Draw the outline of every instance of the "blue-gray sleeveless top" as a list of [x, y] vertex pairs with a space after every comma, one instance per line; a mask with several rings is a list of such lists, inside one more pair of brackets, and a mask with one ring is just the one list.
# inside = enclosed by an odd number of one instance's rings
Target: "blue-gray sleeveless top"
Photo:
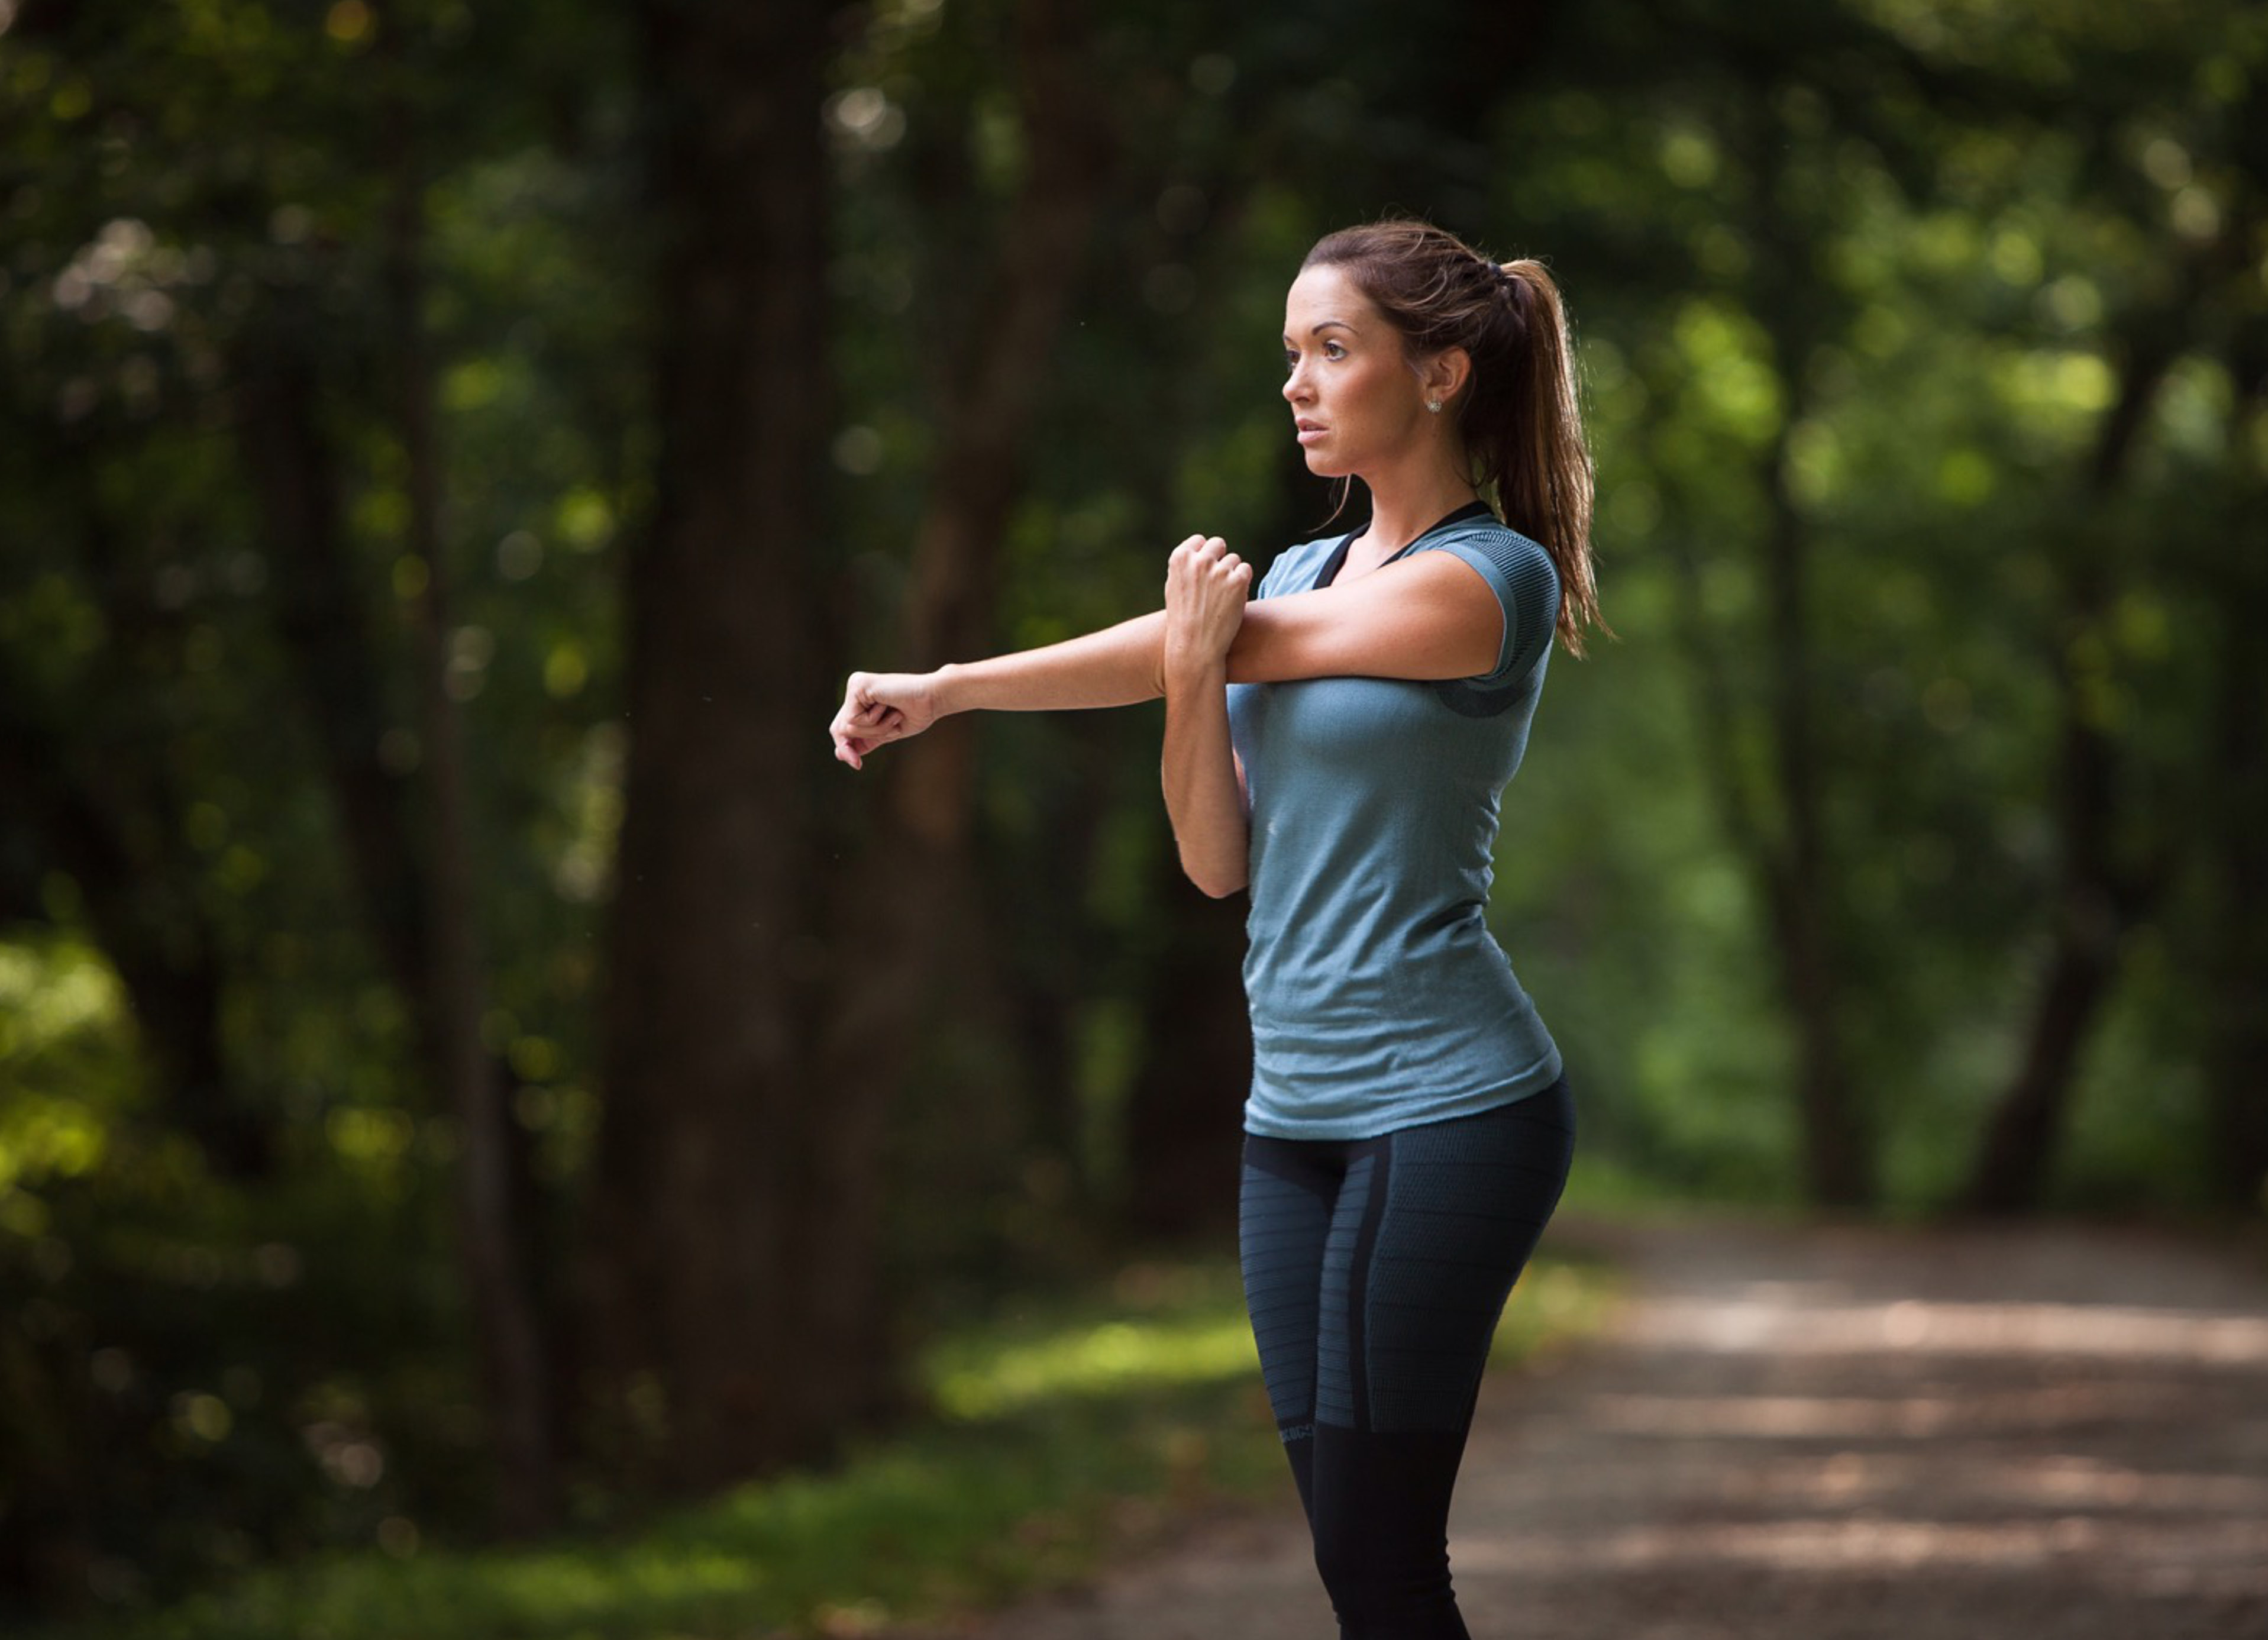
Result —
[[[1546, 550], [1476, 508], [1451, 516], [1403, 550], [1453, 552], [1487, 580], [1505, 613], [1498, 666], [1480, 677], [1440, 683], [1349, 676], [1229, 687], [1231, 737], [1244, 770], [1250, 801], [1249, 944], [1244, 969], [1256, 1050], [1246, 1131], [1285, 1139], [1351, 1140], [1476, 1112], [1543, 1090], [1559, 1075], [1560, 1055], [1484, 921], [1502, 792], [1519, 765], [1545, 673], [1559, 604], [1558, 578]], [[1332, 536], [1292, 547], [1272, 565], [1255, 596], [1304, 592], [1336, 565], [1347, 538]]]

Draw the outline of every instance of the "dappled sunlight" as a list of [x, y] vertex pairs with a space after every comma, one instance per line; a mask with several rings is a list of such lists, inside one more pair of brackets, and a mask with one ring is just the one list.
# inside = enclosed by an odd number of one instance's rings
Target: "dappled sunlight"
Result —
[[2253, 1475], [2144, 1472], [2072, 1454], [2025, 1461], [2002, 1461], [1981, 1466], [1980, 1483], [2007, 1501], [2038, 1505], [2177, 1511], [2217, 1511], [2268, 1520], [2268, 1473]]
[[593, 1562], [589, 1557], [546, 1554], [497, 1566], [489, 1574], [497, 1596], [526, 1616], [549, 1625], [579, 1614], [619, 1610], [627, 1604], [650, 1610], [710, 1598], [746, 1595], [765, 1580], [760, 1562], [744, 1552], [718, 1548], [664, 1552], [652, 1548], [619, 1561]]
[[1173, 1321], [1112, 1321], [1004, 1348], [982, 1363], [945, 1370], [938, 1378], [934, 1390], [940, 1409], [957, 1418], [981, 1418], [1057, 1398], [1091, 1398], [1121, 1393], [1144, 1384], [1190, 1384], [1224, 1379], [1256, 1372], [1258, 1362], [1248, 1324], [1241, 1313]]
[[1578, 1534], [1543, 1533], [1519, 1542], [1481, 1542], [1457, 1554], [1461, 1571], [1522, 1572], [1547, 1568], [1557, 1576], [1729, 1566], [1783, 1574], [1925, 1576], [1935, 1572], [2055, 1569], [2083, 1580], [2092, 1554], [2116, 1542], [2124, 1562], [2141, 1565], [2144, 1581], [2156, 1592], [2231, 1597], [2268, 1593], [2268, 1524], [2237, 1519], [2162, 1525], [2068, 1517], [1952, 1522], [1928, 1519], [1858, 1518], [1655, 1524]]
[[1491, 1348], [1491, 1363], [1519, 1360], [1545, 1337], [1578, 1338], [1594, 1333], [1609, 1312], [1619, 1292], [1617, 1284], [1599, 1270], [1540, 1258], [1525, 1269], [1500, 1318]]
[[1970, 1390], [1916, 1396], [1839, 1397], [1766, 1394], [1727, 1396], [1601, 1396], [1591, 1406], [1601, 1426], [1629, 1433], [1720, 1438], [1916, 1437], [2012, 1429], [2036, 1430], [2173, 1409], [2180, 1393], [2175, 1385], [2071, 1384], [1984, 1393]]
[[1821, 1299], [1793, 1307], [1785, 1283], [1762, 1283], [1731, 1296], [1668, 1301], [1651, 1308], [1638, 1324], [1646, 1342], [1719, 1352], [1766, 1348], [1779, 1354], [1813, 1355], [1874, 1350], [2195, 1362], [2217, 1365], [2268, 1365], [2268, 1317], [2210, 1310], [2036, 1303], [1965, 1303], [1904, 1299], [1886, 1304]]
[[[1719, 1490], [1727, 1502], [1761, 1511], [1837, 1510], [1896, 1513], [1897, 1498], [1933, 1490], [1940, 1502], [1956, 1498], [1967, 1511], [1980, 1515], [2023, 1511], [2124, 1511], [2171, 1515], [2201, 1512], [2268, 1518], [2268, 1472], [2249, 1475], [2137, 1466], [2072, 1452], [2027, 1454], [1977, 1444], [1948, 1458], [1943, 1446], [1841, 1450], [1823, 1457], [1759, 1453], [1724, 1476]], [[1688, 1433], [1718, 1433], [1697, 1424]]]
[[126, 1033], [129, 1022], [123, 990], [113, 968], [89, 944], [70, 938], [15, 940], [0, 944], [0, 1081], [9, 1096], [0, 1105], [0, 1228], [35, 1236], [46, 1222], [37, 1200], [12, 1187], [37, 1185], [48, 1176], [77, 1177], [99, 1166], [110, 1145], [108, 1107], [124, 1104], [138, 1079]]
[[[1153, 620], [1171, 542], [1218, 534], [1258, 570], [1299, 541], [1399, 523], [1402, 462], [1332, 488], [1306, 465], [1277, 370], [1286, 284], [1324, 230], [1405, 211], [1550, 269], [1567, 291], [1610, 642], [1555, 658], [1519, 782], [1484, 817], [1498, 858], [1465, 881], [1570, 1069], [1583, 1156], [1495, 1338], [1484, 1419], [1550, 1397], [1570, 1441], [1474, 1464], [1467, 1486], [1534, 1518], [1471, 1541], [1540, 1585], [1474, 1602], [1476, 1632], [1660, 1640], [2135, 1636], [1959, 1610], [1933, 1573], [2025, 1566], [2138, 1586], [2253, 1589], [2268, 1511], [2268, 1304], [2154, 1262], [2205, 1222], [2257, 1227], [2268, 1189], [2253, 1023], [2263, 588], [2250, 525], [2268, 481], [2257, 121], [2268, 34], [2244, 6], [1952, 0], [1536, 8], [1063, 7], [924, 0], [757, 6], [0, 2], [0, 328], [8, 335], [0, 670], [0, 1629], [55, 1619], [59, 1640], [804, 1640], [955, 1621], [1249, 1496], [1302, 1526], [1231, 1253], [1240, 1109], [1250, 1073], [1238, 906], [1182, 883], [1158, 776], [1162, 705], [970, 714], [852, 779], [821, 730], [850, 668], [928, 667]], [[1557, 1260], [1586, 1215], [1635, 1242], [1703, 1204], [1771, 1215], [1766, 1231], [1660, 1229], [1675, 1294]], [[1313, 1640], [1327, 1622], [1284, 1599], [1265, 1623], [1073, 1621], [1063, 1640]], [[1491, 501], [1574, 569], [1579, 463], [1563, 458], [1532, 507], [1515, 476]], [[1845, 1574], [1841, 1622], [1749, 1622], [1769, 1571]], [[1518, 380], [1484, 346], [1445, 423], [1461, 447]], [[1382, 1006], [1459, 1001], [1380, 951]], [[1866, 1580], [1896, 1578], [1952, 1623], [1874, 1610]], [[2053, 1210], [2037, 1244], [1944, 1215]], [[1476, 266], [1503, 336], [1541, 315]], [[1111, 683], [1022, 705], [1157, 694], [1113, 663]], [[1662, 1568], [1618, 1613], [1596, 1571]], [[1913, 1230], [1895, 1252], [1865, 1239], [1874, 1211]]]
[[1674, 1634], [1690, 1640], [1802, 1640], [1879, 1633], [1984, 1639], [2031, 1633], [2115, 1640], [2146, 1635], [2250, 1633], [2268, 1594], [2268, 1310], [2256, 1268], [2212, 1245], [2085, 1229], [1916, 1232], [1754, 1223], [1717, 1230], [1676, 1226], [1642, 1239], [1640, 1281], [1604, 1357], [1518, 1418], [1515, 1467], [1473, 1477], [1451, 1532], [1460, 1586], [1519, 1601], [1536, 1633]]
[[[1153, 1317], [1133, 1313], [1059, 1328], [978, 1349], [954, 1348], [942, 1351], [930, 1378], [939, 1410], [957, 1420], [988, 1419], [1050, 1401], [1099, 1399], [1152, 1389], [1257, 1378], [1258, 1356], [1240, 1296], [1232, 1282], [1205, 1301], [1202, 1292], [1182, 1292], [1174, 1300], [1178, 1313]], [[1611, 1285], [1595, 1272], [1541, 1259], [1524, 1274], [1500, 1321], [1491, 1358], [1498, 1363], [1519, 1360], [1548, 1336], [1579, 1336], [1596, 1326], [1611, 1300]], [[1120, 1298], [1137, 1308], [1175, 1293], [1174, 1285], [1143, 1267], [1122, 1279]]]

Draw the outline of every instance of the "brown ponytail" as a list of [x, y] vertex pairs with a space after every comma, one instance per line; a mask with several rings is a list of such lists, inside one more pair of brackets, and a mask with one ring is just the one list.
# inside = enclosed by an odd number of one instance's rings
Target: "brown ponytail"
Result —
[[1581, 427], [1570, 327], [1557, 288], [1540, 262], [1526, 260], [1498, 264], [1443, 230], [1416, 221], [1392, 220], [1329, 234], [1310, 251], [1302, 267], [1341, 266], [1401, 334], [1417, 358], [1461, 346], [1472, 361], [1471, 379], [1455, 408], [1476, 486], [1506, 523], [1544, 546], [1555, 563], [1562, 587], [1557, 633], [1571, 655], [1582, 656], [1587, 625], [1612, 634], [1600, 613], [1592, 565], [1593, 467]]

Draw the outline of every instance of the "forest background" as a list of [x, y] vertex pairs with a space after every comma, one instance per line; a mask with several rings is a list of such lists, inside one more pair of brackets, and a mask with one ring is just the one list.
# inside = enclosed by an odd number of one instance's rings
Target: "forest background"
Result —
[[1669, 1194], [1877, 1215], [2047, 1210], [2257, 1216], [2268, 1166], [2268, 12], [2177, 0], [1416, 0], [1209, 6], [1185, 0], [0, 0], [0, 1610], [40, 1614], [160, 1601], [245, 1564], [418, 1530], [431, 1542], [531, 1533], [811, 1461], [909, 1413], [907, 1351], [954, 1305], [1148, 1245], [1225, 1245], [1244, 1055], [1238, 912], [1179, 881], [1155, 792], [1156, 712], [954, 722], [851, 775], [823, 735], [843, 675], [1040, 643], [1155, 606], [1170, 545], [1202, 529], [1255, 558], [1355, 519], [1304, 473], [1276, 387], [1282, 294], [1307, 245], [1329, 227], [1404, 211], [1553, 267], [1576, 315], [1600, 486], [1600, 583], [1616, 639], [1557, 665], [1507, 812], [1491, 917], [1573, 1067], [1585, 1127], [1577, 1197], [1604, 1205]]

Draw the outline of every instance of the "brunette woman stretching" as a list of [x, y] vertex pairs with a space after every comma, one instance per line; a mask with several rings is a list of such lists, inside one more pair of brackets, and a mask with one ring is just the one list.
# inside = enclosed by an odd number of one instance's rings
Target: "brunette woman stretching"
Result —
[[1244, 1127], [1240, 1240], [1246, 1291], [1268, 1390], [1344, 1640], [1464, 1640], [1446, 1549], [1448, 1509], [1491, 1340], [1504, 1303], [1558, 1200], [1571, 1157], [1574, 1118], [1558, 1052], [1484, 920], [1501, 794], [1520, 764], [1555, 635], [1573, 656], [1599, 617], [1590, 560], [1591, 467], [1580, 425], [1569, 334], [1556, 287], [1535, 262], [1496, 262], [1430, 225], [1389, 222], [1333, 233], [1311, 250], [1286, 298], [1285, 395], [1310, 470], [1364, 484], [1372, 503], [1366, 525], [1288, 549], [1252, 593], [1250, 568], [1216, 538], [1190, 537], [1168, 558], [1164, 610], [1049, 647], [912, 675], [853, 675], [830, 733], [848, 764], [954, 711], [1095, 707], [1164, 697], [1163, 787], [1184, 870], [1206, 894], [1250, 893], [1246, 980], [1256, 1056]]

